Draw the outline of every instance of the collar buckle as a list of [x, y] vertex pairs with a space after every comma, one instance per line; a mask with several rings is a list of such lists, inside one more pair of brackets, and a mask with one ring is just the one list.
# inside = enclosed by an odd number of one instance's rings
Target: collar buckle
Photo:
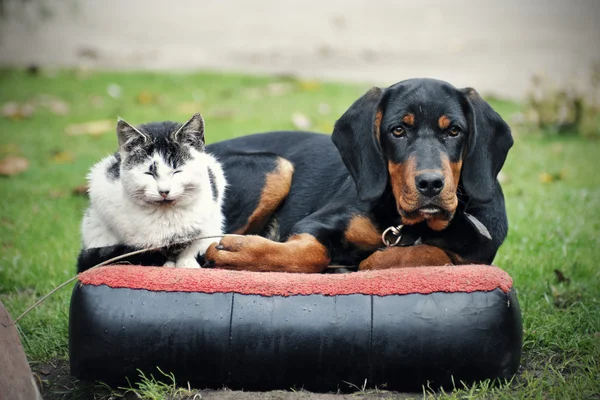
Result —
[[395, 227], [391, 226], [384, 230], [381, 236], [382, 241], [384, 245], [388, 247], [392, 247], [397, 246], [400, 242], [402, 238], [402, 231], [403, 225], [399, 225]]

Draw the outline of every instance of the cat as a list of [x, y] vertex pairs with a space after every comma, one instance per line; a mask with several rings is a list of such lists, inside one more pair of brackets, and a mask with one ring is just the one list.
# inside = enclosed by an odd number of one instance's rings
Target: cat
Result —
[[[227, 182], [222, 168], [217, 159], [205, 151], [204, 122], [200, 114], [196, 114], [184, 124], [172, 122], [154, 122], [135, 127], [120, 118], [117, 124], [118, 152], [103, 159], [92, 167], [88, 176], [90, 204], [84, 215], [81, 228], [83, 243], [82, 255], [92, 249], [110, 246], [139, 249], [161, 246], [167, 248], [165, 267], [200, 268], [196, 257], [203, 254], [211, 243], [218, 242], [218, 238], [199, 239], [195, 237], [223, 235], [224, 221], [222, 208]], [[183, 245], [176, 245], [182, 242], [188, 242]]]

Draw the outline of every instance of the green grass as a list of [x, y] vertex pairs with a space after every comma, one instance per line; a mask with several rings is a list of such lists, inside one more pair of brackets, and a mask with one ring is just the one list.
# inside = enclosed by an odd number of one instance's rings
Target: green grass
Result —
[[[368, 86], [296, 81], [290, 78], [256, 77], [215, 74], [94, 73], [78, 71], [61, 71], [33, 76], [17, 70], [0, 70], [0, 103], [34, 101], [41, 93], [55, 96], [69, 103], [70, 113], [59, 117], [38, 104], [32, 118], [20, 120], [0, 118], [0, 156], [19, 155], [29, 159], [30, 168], [21, 175], [0, 179], [0, 249], [0, 298], [15, 318], [41, 296], [73, 275], [79, 246], [79, 222], [86, 204], [86, 198], [72, 194], [72, 189], [82, 184], [89, 167], [103, 156], [116, 149], [116, 137], [112, 131], [98, 136], [68, 136], [63, 132], [69, 124], [107, 119], [115, 121], [118, 114], [134, 124], [163, 119], [184, 121], [197, 108], [205, 115], [208, 143], [249, 133], [277, 129], [293, 129], [292, 114], [299, 112], [311, 119], [313, 131], [330, 132], [335, 120]], [[600, 391], [600, 273], [596, 263], [600, 252], [600, 175], [598, 171], [599, 143], [574, 136], [548, 139], [534, 134], [524, 135], [515, 129], [516, 142], [504, 169], [507, 180], [504, 184], [511, 230], [495, 261], [514, 277], [524, 320], [524, 350], [521, 371], [511, 383], [498, 386], [487, 382], [438, 396], [456, 398], [583, 398], [597, 396]], [[18, 325], [30, 361], [40, 363], [67, 358], [67, 327], [70, 287], [56, 294], [24, 318]], [[516, 103], [495, 100], [491, 104], [508, 120], [521, 109]], [[120, 85], [122, 95], [117, 98], [109, 97], [107, 87], [112, 84]], [[544, 184], [539, 176], [545, 173], [560, 178]], [[559, 283], [554, 270], [560, 270], [570, 281]]]

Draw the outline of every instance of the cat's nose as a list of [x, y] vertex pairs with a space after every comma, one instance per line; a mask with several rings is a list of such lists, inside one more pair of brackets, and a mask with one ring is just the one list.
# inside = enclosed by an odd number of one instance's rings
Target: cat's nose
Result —
[[165, 200], [168, 196], [170, 191], [168, 190], [164, 191], [159, 191], [159, 193]]

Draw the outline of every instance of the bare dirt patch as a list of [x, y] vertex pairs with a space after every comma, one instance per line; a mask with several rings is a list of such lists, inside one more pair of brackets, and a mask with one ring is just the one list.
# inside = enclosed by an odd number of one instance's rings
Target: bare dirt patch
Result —
[[[82, 399], [107, 400], [120, 399], [131, 400], [140, 398], [133, 392], [122, 389], [114, 389], [99, 382], [82, 382], [71, 376], [69, 372], [69, 365], [67, 360], [57, 360], [46, 363], [36, 363], [31, 365], [35, 377], [43, 397], [46, 400], [67, 400]], [[198, 400], [202, 399], [215, 400], [318, 400], [395, 399], [412, 399], [421, 398], [422, 394], [401, 393], [382, 390], [358, 390], [354, 393], [347, 394], [325, 393], [314, 393], [302, 390], [288, 391], [249, 392], [225, 389], [215, 390], [192, 390], [184, 393], [166, 397], [171, 400]]]

